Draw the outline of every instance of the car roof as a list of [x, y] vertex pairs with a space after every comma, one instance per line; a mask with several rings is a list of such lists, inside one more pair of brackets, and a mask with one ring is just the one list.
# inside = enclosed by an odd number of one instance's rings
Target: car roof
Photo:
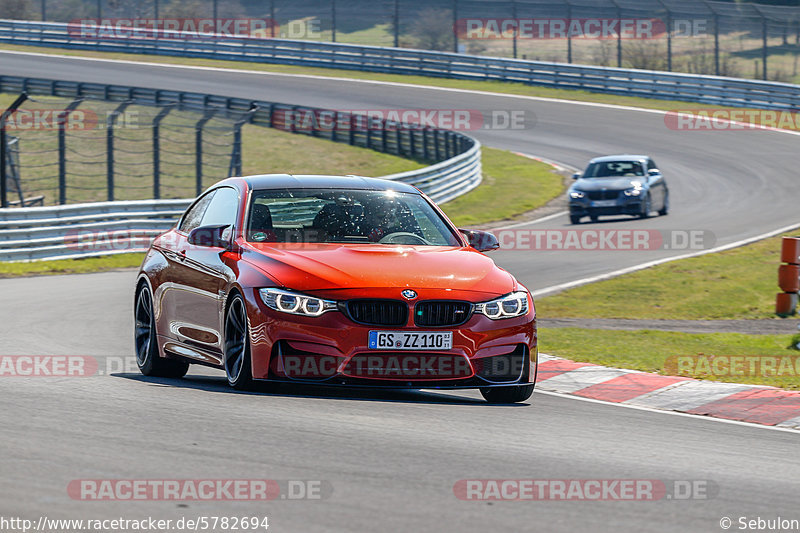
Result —
[[646, 155], [637, 155], [622, 154], [618, 155], [612, 155], [597, 157], [592, 159], [589, 163], [597, 163], [617, 161], [642, 161], [650, 159], [650, 157]]
[[357, 176], [311, 175], [266, 174], [264, 175], [255, 175], [232, 179], [245, 181], [249, 187], [255, 190], [266, 189], [281, 189], [285, 188], [296, 189], [346, 189], [369, 190], [391, 190], [419, 194], [416, 188], [406, 183], [398, 181]]

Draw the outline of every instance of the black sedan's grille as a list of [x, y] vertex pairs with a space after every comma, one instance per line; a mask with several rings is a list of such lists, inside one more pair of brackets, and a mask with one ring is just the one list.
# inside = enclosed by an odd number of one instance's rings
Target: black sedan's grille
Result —
[[349, 317], [354, 321], [361, 324], [383, 326], [403, 326], [407, 324], [408, 318], [408, 307], [405, 302], [393, 300], [352, 300], [345, 303]]
[[590, 200], [610, 200], [615, 199], [619, 196], [620, 192], [619, 190], [601, 190], [599, 191], [590, 191], [586, 193]]
[[416, 304], [415, 308], [414, 317], [416, 325], [430, 327], [453, 326], [459, 325], [464, 323], [470, 318], [472, 310], [472, 304], [467, 302], [447, 301], [423, 301]]

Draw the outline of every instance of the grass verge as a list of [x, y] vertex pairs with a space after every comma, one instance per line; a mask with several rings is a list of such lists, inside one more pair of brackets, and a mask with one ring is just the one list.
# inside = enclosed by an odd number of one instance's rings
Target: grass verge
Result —
[[458, 226], [474, 225], [513, 218], [528, 211], [540, 207], [559, 195], [564, 191], [563, 178], [549, 165], [517, 155], [508, 151], [484, 147], [482, 153], [484, 178], [482, 184], [476, 189], [441, 206], [451, 220]]
[[[799, 340], [787, 335], [752, 335], [728, 333], [695, 334], [646, 330], [634, 331], [615, 331], [572, 328], [542, 328], [539, 333], [539, 345], [541, 352], [573, 360], [614, 367], [673, 375], [678, 374], [698, 379], [772, 386], [788, 389], [800, 390], [800, 371], [794, 363], [790, 368], [776, 364], [774, 373], [766, 369], [753, 375], [745, 375], [749, 370], [749, 361], [742, 367], [722, 365], [716, 373], [701, 363], [725, 356], [774, 356], [786, 359], [800, 357], [800, 351], [792, 347]], [[676, 372], [675, 358], [682, 356], [695, 356], [702, 354], [708, 358], [692, 358], [697, 363], [683, 366], [683, 371]], [[674, 363], [667, 365], [671, 357]]]
[[144, 257], [144, 253], [130, 253], [108, 256], [77, 259], [64, 259], [48, 261], [30, 262], [0, 262], [0, 278], [8, 278], [41, 275], [69, 274], [92, 273], [139, 267]]
[[780, 262], [781, 237], [777, 236], [727, 251], [667, 263], [616, 278], [582, 286], [539, 299], [536, 304], [539, 316], [555, 317], [654, 319], [757, 319], [774, 318], [774, 299], [777, 292], [777, 273]]

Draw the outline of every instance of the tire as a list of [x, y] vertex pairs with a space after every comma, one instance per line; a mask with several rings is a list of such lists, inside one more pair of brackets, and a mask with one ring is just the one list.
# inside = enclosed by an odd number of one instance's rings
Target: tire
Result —
[[589, 217], [592, 223], [597, 223], [599, 218], [597, 215], [593, 215]]
[[640, 214], [640, 219], [646, 219], [650, 217], [650, 213], [652, 209], [651, 201], [649, 193], [642, 199], [642, 211]]
[[662, 208], [662, 209], [658, 211], [659, 216], [664, 216], [668, 214], [669, 208], [669, 193], [667, 192], [665, 193], [664, 202]]
[[536, 373], [538, 373], [538, 365], [534, 366], [535, 371], [533, 383], [527, 383], [530, 378], [531, 364], [530, 355], [527, 355], [528, 359], [528, 367], [522, 372], [521, 381], [526, 384], [481, 389], [481, 394], [488, 403], [495, 404], [506, 404], [523, 402], [530, 398], [534, 390], [535, 385]]
[[530, 398], [534, 390], [534, 384], [521, 385], [481, 389], [481, 394], [488, 403], [495, 404], [503, 404], [523, 402]]
[[582, 217], [577, 215], [570, 215], [570, 220], [571, 224], [575, 225], [580, 224], [580, 221]]
[[244, 300], [240, 294], [236, 293], [231, 299], [225, 317], [224, 340], [224, 363], [228, 384], [236, 390], [251, 390], [254, 385], [252, 377], [252, 364], [247, 316]]
[[143, 375], [154, 377], [180, 378], [186, 374], [190, 364], [184, 361], [162, 358], [159, 353], [151, 291], [147, 283], [141, 283], [137, 291], [134, 308], [134, 345], [138, 367]]

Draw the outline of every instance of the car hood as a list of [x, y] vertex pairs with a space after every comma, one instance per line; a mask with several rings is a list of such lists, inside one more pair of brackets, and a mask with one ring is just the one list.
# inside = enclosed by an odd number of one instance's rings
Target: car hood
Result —
[[476, 297], [502, 295], [517, 290], [518, 286], [513, 276], [495, 265], [491, 259], [474, 250], [459, 247], [423, 246], [395, 246], [376, 244], [316, 244], [248, 243], [243, 253], [243, 259], [256, 266], [284, 287], [299, 291], [330, 291], [354, 289], [392, 289], [392, 295], [399, 288], [410, 288], [427, 297], [438, 298], [444, 297], [443, 291], [449, 291], [455, 299], [457, 293], [476, 293]]
[[611, 177], [607, 178], [597, 178], [579, 179], [574, 183], [573, 188], [583, 191], [595, 191], [604, 189], [613, 190], [622, 190], [632, 188], [637, 183], [642, 187], [646, 186], [648, 180], [644, 177]]

